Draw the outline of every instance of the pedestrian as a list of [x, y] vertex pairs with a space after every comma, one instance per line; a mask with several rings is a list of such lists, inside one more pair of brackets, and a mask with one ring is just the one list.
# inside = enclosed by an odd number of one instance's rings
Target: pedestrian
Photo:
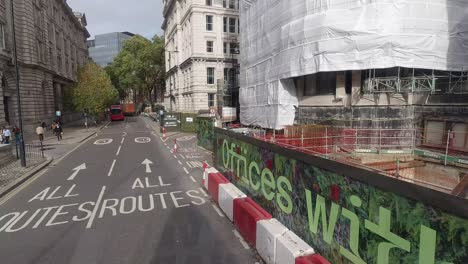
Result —
[[57, 123], [55, 127], [54, 131], [57, 137], [58, 141], [61, 141], [62, 140], [62, 136], [63, 130], [61, 124], [59, 124]]
[[51, 124], [51, 131], [53, 132], [54, 136], [56, 136], [56, 132], [55, 131], [57, 124], [55, 121]]
[[44, 140], [44, 128], [42, 122], [36, 129], [36, 133], [38, 136], [39, 140], [41, 143], [41, 145]]
[[46, 122], [42, 122], [41, 125], [41, 126], [44, 130], [45, 132], [47, 127], [47, 126]]
[[9, 128], [5, 127], [3, 131], [3, 135], [5, 144], [9, 144], [10, 142], [11, 132]]
[[15, 140], [16, 144], [19, 144], [20, 140], [20, 136], [21, 130], [16, 126], [14, 126], [12, 130], [13, 133], [15, 137]]

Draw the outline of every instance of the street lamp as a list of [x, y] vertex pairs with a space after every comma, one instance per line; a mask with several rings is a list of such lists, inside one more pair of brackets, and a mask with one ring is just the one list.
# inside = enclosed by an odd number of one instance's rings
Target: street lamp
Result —
[[23, 126], [21, 106], [20, 89], [19, 78], [19, 72], [17, 52], [16, 37], [15, 26], [14, 5], [14, 1], [12, 0], [10, 1], [11, 5], [11, 17], [12, 23], [13, 45], [13, 53], [15, 65], [15, 73], [16, 87], [17, 95], [18, 115], [18, 119], [20, 132], [18, 136], [19, 136], [20, 152], [21, 163], [22, 167], [26, 167], [25, 146], [23, 135], [24, 131], [23, 130]]

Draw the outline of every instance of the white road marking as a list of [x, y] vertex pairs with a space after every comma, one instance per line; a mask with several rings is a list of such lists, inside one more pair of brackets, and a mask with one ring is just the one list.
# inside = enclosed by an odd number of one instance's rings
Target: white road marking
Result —
[[85, 170], [86, 168], [86, 164], [84, 163], [79, 166], [73, 169], [74, 173], [67, 179], [69, 181], [74, 180], [74, 179], [78, 174], [81, 170]]
[[169, 146], [165, 146], [169, 149], [171, 148]]
[[177, 156], [175, 155], [172, 156], [176, 159], [177, 159]]
[[116, 160], [114, 159], [112, 164], [108, 173], [108, 176], [111, 176], [114, 166], [115, 166]]
[[121, 149], [122, 145], [121, 147], [120, 145], [116, 153], [116, 156], [119, 156]]
[[182, 159], [184, 159], [186, 158], [181, 154], [180, 155]]
[[249, 245], [247, 243], [242, 237], [237, 230], [233, 230], [234, 235], [237, 237], [245, 249], [250, 249]]
[[95, 141], [94, 144], [97, 145], [105, 145], [109, 144], [113, 142], [113, 139], [99, 139]]
[[125, 137], [122, 137], [121, 144], [123, 144], [124, 143]]
[[43, 171], [34, 176], [28, 181], [16, 188], [11, 192], [1, 199], [0, 204], [0, 206], [10, 199], [25, 188], [26, 187], [33, 183], [36, 179], [40, 177], [48, 171], [48, 169], [44, 169]]
[[182, 164], [182, 162], [178, 160], [178, 162], [181, 166]]
[[135, 143], [137, 143], [142, 144], [151, 142], [151, 139], [148, 137], [138, 137], [134, 139]]
[[189, 167], [192, 168], [193, 168], [190, 162], [186, 162]]
[[146, 173], [150, 173], [152, 172], [150, 166], [150, 164], [153, 164], [153, 162], [147, 159], [146, 159], [141, 163], [144, 164], [146, 167]]
[[183, 166], [184, 171], [188, 174], [189, 174], [188, 170], [184, 167]]
[[193, 176], [190, 176], [191, 180], [195, 183], [196, 183], [196, 181]]
[[212, 206], [217, 213], [220, 217], [224, 217], [224, 215], [223, 214], [215, 204], [212, 204]]
[[103, 186], [97, 200], [95, 204], [95, 206], [91, 215], [89, 219], [88, 223], [86, 227], [87, 229], [91, 228], [92, 225], [95, 217], [100, 205], [102, 199], [106, 188], [106, 186]]

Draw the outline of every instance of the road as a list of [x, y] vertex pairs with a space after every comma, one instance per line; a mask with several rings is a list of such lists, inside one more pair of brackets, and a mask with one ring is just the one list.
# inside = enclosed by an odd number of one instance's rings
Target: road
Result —
[[73, 264], [112, 263], [237, 263], [246, 264], [259, 262], [254, 251], [238, 238], [233, 226], [221, 213], [201, 187], [201, 161], [209, 154], [193, 145], [194, 137], [181, 137], [179, 141], [180, 147], [177, 156], [170, 153], [172, 142], [166, 146], [151, 130], [143, 118], [135, 117], [123, 122], [113, 123], [51, 167], [36, 176], [29, 182], [0, 202], [0, 262], [11, 264], [69, 263]]

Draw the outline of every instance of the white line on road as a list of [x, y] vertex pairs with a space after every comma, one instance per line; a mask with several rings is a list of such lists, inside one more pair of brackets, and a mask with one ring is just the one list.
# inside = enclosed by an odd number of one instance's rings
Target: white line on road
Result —
[[224, 217], [224, 215], [223, 214], [215, 204], [212, 204], [212, 206], [217, 213], [220, 217]]
[[122, 137], [121, 144], [123, 144], [124, 143], [125, 137]]
[[186, 162], [189, 167], [192, 168], [193, 168], [190, 162]]
[[188, 174], [189, 174], [188, 170], [184, 167], [183, 166], [184, 171]]
[[112, 172], [116, 162], [116, 160], [113, 160], [113, 162], [108, 173], [108, 176], [111, 176]]
[[165, 146], [169, 149], [171, 148], [169, 146]]
[[191, 180], [195, 183], [196, 183], [196, 181], [193, 176], [190, 176]]
[[176, 159], [177, 159], [177, 156], [175, 155], [172, 156]]
[[87, 229], [91, 228], [92, 225], [95, 217], [100, 205], [102, 199], [106, 188], [106, 186], [103, 186], [94, 207], [93, 212], [92, 212], [86, 227]]
[[178, 160], [178, 162], [181, 166], [182, 164], [182, 162]]
[[181, 154], [180, 155], [182, 159], [184, 159], [186, 158]]
[[119, 156], [121, 149], [122, 145], [121, 147], [120, 145], [116, 153], [116, 156]]
[[233, 230], [234, 235], [237, 237], [245, 249], [250, 249], [249, 245], [246, 242], [242, 237], [237, 230]]

